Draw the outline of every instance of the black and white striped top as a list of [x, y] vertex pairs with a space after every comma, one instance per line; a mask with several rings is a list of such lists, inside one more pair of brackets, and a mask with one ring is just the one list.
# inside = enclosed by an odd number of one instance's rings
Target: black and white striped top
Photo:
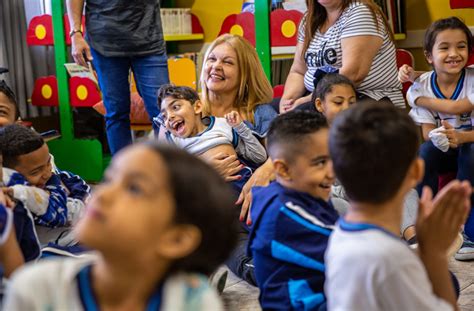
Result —
[[[336, 68], [342, 68], [342, 58], [341, 39], [355, 36], [368, 35], [372, 35], [377, 36], [383, 39], [383, 44], [374, 59], [368, 75], [357, 88], [357, 91], [377, 100], [387, 96], [398, 108], [405, 108], [405, 104], [401, 90], [401, 85], [397, 78], [397, 68], [395, 47], [388, 34], [380, 17], [378, 30], [370, 10], [366, 5], [358, 2], [354, 2], [345, 9], [334, 25], [333, 25], [323, 34], [317, 31], [304, 55], [307, 67], [307, 71], [304, 77], [304, 83], [307, 90], [312, 92], [313, 88], [313, 79], [314, 73], [319, 67], [326, 66], [332, 66]], [[305, 33], [304, 35], [305, 17], [299, 27], [298, 42], [304, 42]], [[364, 57], [363, 54], [358, 57]]]

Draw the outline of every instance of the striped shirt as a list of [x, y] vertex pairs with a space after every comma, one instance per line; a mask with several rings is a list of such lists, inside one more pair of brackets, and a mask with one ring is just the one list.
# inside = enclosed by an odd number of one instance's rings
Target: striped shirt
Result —
[[[442, 93], [437, 83], [437, 77], [436, 72], [432, 71], [423, 74], [417, 79], [407, 92], [407, 101], [413, 109], [410, 111], [410, 115], [415, 122], [419, 124], [432, 124], [437, 127], [441, 127], [441, 121], [444, 120], [448, 121], [455, 129], [459, 130], [468, 131], [472, 130], [474, 122], [474, 111], [458, 115], [445, 114], [421, 107], [416, 106], [415, 101], [418, 98], [422, 96], [432, 98], [447, 99]], [[462, 73], [460, 78], [457, 83], [456, 89], [449, 99], [455, 100], [474, 97], [474, 68], [465, 68]]]
[[276, 181], [265, 187], [254, 187], [251, 213], [253, 221], [248, 243], [249, 251], [254, 258], [255, 272], [257, 283], [260, 289], [260, 304], [264, 310], [315, 310], [325, 302], [325, 298], [323, 290], [325, 278], [324, 273], [325, 269], [324, 256], [329, 236], [338, 217], [337, 213], [331, 204], [307, 194], [283, 187]]
[[[405, 103], [401, 90], [401, 85], [397, 78], [397, 68], [395, 47], [389, 36], [380, 17], [378, 20], [379, 30], [367, 5], [358, 2], [354, 2], [347, 7], [342, 13], [336, 22], [323, 35], [318, 29], [304, 55], [307, 68], [304, 78], [304, 83], [307, 90], [313, 92], [313, 77], [315, 72], [319, 67], [326, 66], [331, 66], [340, 69], [342, 66], [342, 56], [341, 39], [357, 36], [376, 36], [383, 39], [383, 44], [373, 60], [370, 70], [367, 76], [357, 88], [357, 91], [378, 101], [384, 97], [388, 97], [394, 105], [400, 108], [405, 108]], [[298, 42], [304, 42], [305, 35], [304, 30], [306, 18], [304, 18], [299, 27]]]

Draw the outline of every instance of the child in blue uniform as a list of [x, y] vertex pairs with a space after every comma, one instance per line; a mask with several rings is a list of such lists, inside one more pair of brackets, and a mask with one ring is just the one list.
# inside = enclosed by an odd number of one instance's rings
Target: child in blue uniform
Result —
[[13, 277], [4, 306], [5, 310], [149, 310], [176, 311], [223, 310], [217, 295], [209, 286], [206, 277], [226, 259], [235, 245], [237, 236], [237, 222], [235, 218], [231, 189], [213, 169], [195, 157], [181, 150], [152, 144], [136, 144], [120, 151], [113, 159], [105, 174], [104, 182], [98, 186], [88, 203], [85, 216], [80, 221], [76, 228], [78, 239], [85, 246], [97, 250], [99, 256], [82, 260], [74, 259], [47, 260], [26, 267]]
[[338, 217], [338, 213], [328, 201], [335, 178], [328, 149], [328, 125], [325, 118], [319, 113], [307, 111], [292, 111], [278, 117], [272, 122], [267, 137], [268, 152], [274, 166], [276, 181], [263, 188], [254, 188], [251, 213], [254, 223], [252, 227], [248, 245], [254, 259], [256, 280], [260, 290], [260, 302], [263, 310], [317, 310], [325, 306], [324, 284], [324, 256], [329, 236]]
[[[420, 146], [419, 153], [425, 163], [425, 174], [417, 189], [420, 194], [425, 185], [429, 186], [436, 194], [438, 190], [438, 176], [443, 173], [457, 170], [457, 180], [467, 180], [474, 184], [474, 133], [473, 129], [474, 121], [474, 68], [465, 67], [473, 46], [472, 34], [467, 26], [457, 17], [451, 17], [434, 22], [425, 33], [424, 50], [427, 60], [433, 66], [433, 71], [422, 74], [413, 84], [408, 91], [407, 96], [408, 103], [414, 108], [409, 112], [414, 121], [421, 125], [425, 142]], [[471, 213], [464, 227], [465, 239], [463, 246], [454, 257], [459, 260], [474, 260], [474, 213]], [[474, 205], [474, 194], [471, 200]]]
[[[45, 237], [43, 242], [55, 242], [63, 246], [68, 246], [76, 243], [69, 233], [72, 225], [76, 223], [83, 213], [85, 200], [89, 197], [90, 187], [78, 176], [52, 167], [51, 158], [48, 147], [39, 134], [23, 126], [17, 124], [13, 124], [0, 129], [0, 148], [3, 154], [3, 163], [4, 167], [14, 170], [13, 175], [21, 175], [25, 179], [11, 178], [11, 180], [20, 180], [19, 183], [8, 183], [8, 193], [15, 199], [23, 203], [26, 208], [33, 214], [38, 230], [43, 230], [38, 234]], [[24, 179], [28, 183], [25, 185], [34, 187], [25, 187]], [[51, 231], [52, 227], [59, 229]]]

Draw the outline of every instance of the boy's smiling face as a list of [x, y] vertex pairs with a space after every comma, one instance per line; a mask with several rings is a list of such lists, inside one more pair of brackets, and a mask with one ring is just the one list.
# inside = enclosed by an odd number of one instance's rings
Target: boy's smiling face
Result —
[[176, 137], [185, 138], [197, 135], [201, 130], [202, 124], [201, 119], [202, 105], [199, 100], [193, 104], [185, 99], [178, 99], [168, 96], [163, 99], [161, 103], [161, 114], [166, 128]]
[[328, 138], [328, 129], [324, 128], [312, 134], [305, 135], [303, 143], [299, 144], [302, 147], [297, 152], [298, 154], [290, 161], [286, 161], [287, 171], [287, 175], [285, 178], [285, 185], [292, 189], [310, 194], [314, 197], [327, 201], [329, 198], [331, 187], [335, 180], [335, 177], [332, 166], [332, 162], [329, 155]]
[[27, 181], [33, 186], [41, 188], [45, 188], [46, 183], [51, 177], [52, 173], [51, 156], [47, 145], [43, 144], [41, 148], [27, 154], [22, 155], [17, 157], [17, 164], [12, 168], [15, 170], [26, 178]]
[[11, 103], [9, 98], [4, 94], [0, 91], [0, 128], [14, 123], [15, 122], [16, 110], [15, 106]]

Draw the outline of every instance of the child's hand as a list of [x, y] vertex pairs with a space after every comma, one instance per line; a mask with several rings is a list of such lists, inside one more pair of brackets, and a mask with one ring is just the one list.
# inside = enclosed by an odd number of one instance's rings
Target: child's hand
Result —
[[416, 78], [414, 69], [408, 65], [404, 64], [399, 68], [398, 75], [398, 80], [402, 83], [410, 82], [414, 82], [414, 81]]
[[227, 122], [230, 126], [235, 127], [239, 125], [242, 123], [242, 119], [237, 111], [232, 111], [224, 116]]
[[461, 134], [448, 122], [444, 120], [443, 119], [442, 124], [445, 129], [446, 130], [442, 132], [447, 136], [449, 142], [450, 148], [456, 148], [460, 145], [463, 144], [462, 138], [462, 134]]
[[15, 205], [15, 204], [12, 198], [13, 198], [13, 189], [8, 187], [2, 187], [0, 193], [0, 203], [9, 208], [13, 208]]
[[295, 104], [295, 100], [293, 99], [282, 99], [281, 98], [279, 107], [280, 111], [280, 114], [287, 112], [293, 109]]
[[433, 194], [429, 187], [424, 187], [420, 200], [416, 229], [419, 245], [420, 254], [427, 256], [445, 256], [450, 246], [460, 231], [462, 226], [466, 220], [470, 209], [470, 196], [472, 192], [472, 188], [468, 181], [461, 182], [456, 180], [450, 183], [442, 189], [434, 199], [432, 198]]

